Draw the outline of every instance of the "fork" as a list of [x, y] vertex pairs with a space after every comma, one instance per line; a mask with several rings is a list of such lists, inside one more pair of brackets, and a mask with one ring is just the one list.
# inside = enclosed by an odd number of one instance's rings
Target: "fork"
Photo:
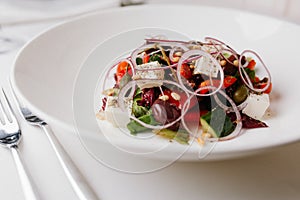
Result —
[[23, 117], [29, 124], [40, 127], [45, 132], [56, 155], [75, 193], [76, 193], [80, 200], [99, 200], [96, 194], [88, 184], [82, 174], [77, 167], [65, 150], [54, 134], [51, 128], [46, 121], [33, 114], [18, 98], [14, 91], [11, 81], [9, 81], [10, 87], [12, 91], [13, 96], [18, 107]]
[[16, 118], [12, 110], [12, 108], [4, 91], [1, 87], [0, 108], [0, 118], [1, 116], [0, 125], [0, 144], [10, 149], [16, 165], [20, 179], [24, 194], [27, 200], [36, 200], [40, 199], [32, 181], [29, 176], [27, 171], [24, 166], [18, 150], [18, 145], [20, 141], [22, 135]]

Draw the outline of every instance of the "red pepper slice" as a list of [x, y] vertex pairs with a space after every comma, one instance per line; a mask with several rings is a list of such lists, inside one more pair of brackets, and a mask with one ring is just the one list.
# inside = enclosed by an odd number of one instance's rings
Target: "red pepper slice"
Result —
[[233, 76], [227, 76], [224, 78], [224, 82], [223, 87], [226, 88], [234, 84], [237, 80], [237, 78]]
[[251, 69], [249, 70], [254, 70], [256, 65], [255, 59], [254, 61], [253, 59], [249, 61], [247, 68]]
[[[271, 82], [269, 86], [264, 92], [264, 93], [269, 94], [271, 93], [272, 89], [272, 84]], [[263, 83], [259, 83], [258, 87], [261, 89], [265, 88], [267, 86], [267, 82]]]
[[150, 58], [150, 55], [149, 55], [145, 53], [143, 57], [143, 62], [144, 64], [149, 62]]
[[183, 63], [180, 69], [180, 73], [182, 77], [183, 76], [185, 79], [189, 79], [192, 78], [192, 73], [191, 69], [188, 64], [184, 63], [184, 65]]
[[[224, 81], [222, 87], [224, 89], [234, 84], [237, 80], [237, 78], [233, 76], [226, 76], [224, 79]], [[212, 85], [210, 80], [208, 80], [201, 82], [200, 86], [199, 87], [199, 88], [208, 86], [212, 86], [219, 87], [220, 83], [220, 80], [213, 80], [212, 79], [213, 83]], [[206, 89], [205, 89], [200, 91], [201, 94], [205, 94], [210, 90]]]

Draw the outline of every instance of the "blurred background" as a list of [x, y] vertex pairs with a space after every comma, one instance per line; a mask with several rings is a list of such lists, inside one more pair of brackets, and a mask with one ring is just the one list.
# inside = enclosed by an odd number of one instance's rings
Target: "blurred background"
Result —
[[172, 3], [176, 4], [184, 2], [184, 4], [196, 4], [225, 7], [240, 9], [258, 13], [270, 15], [274, 17], [284, 18], [284, 19], [298, 23], [300, 23], [300, 0], [183, 0], [149, 0], [146, 2], [158, 4], [163, 3]]
[[137, 4], [143, 2], [149, 4], [163, 4], [167, 3], [178, 4], [193, 4], [214, 6], [225, 7], [244, 10], [273, 16], [274, 17], [283, 18], [293, 22], [300, 23], [300, 0], [0, 0], [0, 24], [4, 25], [7, 24], [11, 24], [36, 21], [35, 20], [44, 18], [56, 18], [64, 16], [73, 16], [79, 13], [83, 14], [88, 12], [106, 9], [112, 7], [116, 7], [121, 5], [121, 2], [126, 5], [132, 3]]

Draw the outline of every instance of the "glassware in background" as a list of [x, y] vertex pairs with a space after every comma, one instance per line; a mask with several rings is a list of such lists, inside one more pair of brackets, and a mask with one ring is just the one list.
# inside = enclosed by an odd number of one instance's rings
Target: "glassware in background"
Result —
[[145, 0], [120, 0], [120, 6], [125, 6], [138, 5], [143, 4], [147, 1]]

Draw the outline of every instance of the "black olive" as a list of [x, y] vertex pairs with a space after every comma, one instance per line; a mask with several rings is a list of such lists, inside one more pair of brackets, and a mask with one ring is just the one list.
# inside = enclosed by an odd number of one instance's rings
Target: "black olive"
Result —
[[[157, 122], [158, 122], [164, 125], [172, 122], [179, 118], [181, 115], [181, 110], [176, 106], [172, 104], [171, 104], [167, 101], [165, 101], [158, 99], [153, 104], [151, 108], [153, 116]], [[178, 130], [180, 123], [180, 121], [168, 128], [175, 131]]]

